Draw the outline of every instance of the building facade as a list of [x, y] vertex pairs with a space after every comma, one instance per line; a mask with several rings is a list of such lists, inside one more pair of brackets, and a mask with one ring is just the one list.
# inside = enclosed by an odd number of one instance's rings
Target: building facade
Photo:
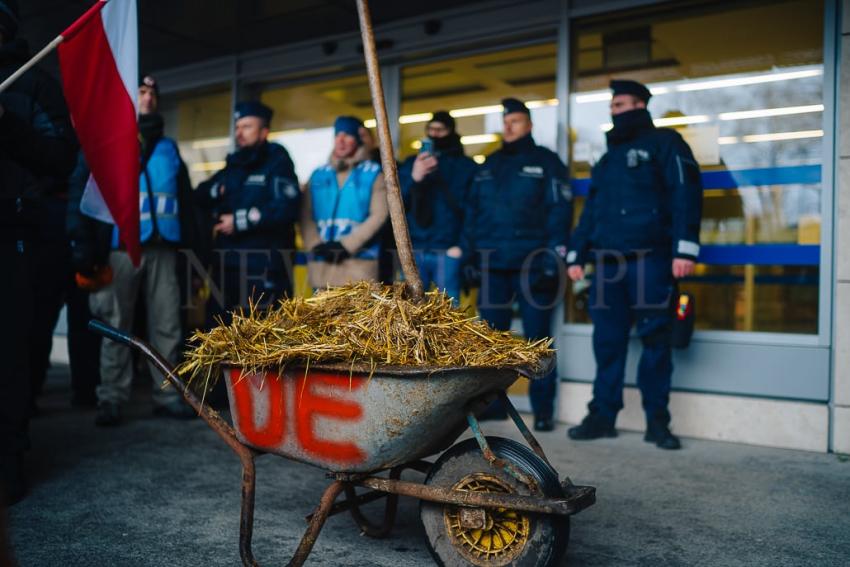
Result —
[[[649, 108], [658, 124], [676, 128], [689, 141], [702, 168], [705, 191], [700, 263], [696, 275], [681, 286], [696, 297], [697, 329], [690, 349], [676, 352], [672, 402], [673, 429], [681, 435], [817, 451], [850, 452], [850, 253], [850, 146], [850, 93], [850, 0], [725, 1], [577, 0], [531, 0], [521, 3], [498, 1], [480, 3], [376, 27], [389, 114], [399, 159], [415, 153], [431, 110], [452, 110], [468, 154], [478, 161], [499, 146], [500, 99], [509, 95], [529, 101], [537, 142], [556, 150], [570, 168], [578, 215], [592, 165], [605, 152], [604, 131], [609, 128], [607, 83], [611, 77], [637, 79], [649, 85], [654, 95]], [[302, 182], [330, 153], [333, 118], [348, 113], [368, 120], [373, 116], [358, 33], [326, 37], [156, 71], [165, 99], [166, 124], [179, 144], [196, 184], [221, 167], [231, 144], [231, 109], [237, 98], [258, 97], [275, 110], [272, 136], [290, 150]], [[585, 290], [576, 285], [567, 291], [554, 333], [559, 353], [559, 419], [574, 423], [584, 415], [594, 373]], [[634, 380], [639, 344], [635, 339], [627, 376], [626, 407], [617, 424], [624, 429], [641, 429], [644, 424]]]

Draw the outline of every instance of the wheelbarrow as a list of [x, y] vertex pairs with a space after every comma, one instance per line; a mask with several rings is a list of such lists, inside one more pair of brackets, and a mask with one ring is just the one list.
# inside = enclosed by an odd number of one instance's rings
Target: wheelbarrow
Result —
[[[307, 517], [307, 528], [288, 565], [299, 566], [305, 562], [328, 516], [348, 511], [364, 535], [377, 538], [386, 537], [393, 526], [399, 495], [420, 499], [420, 515], [431, 554], [440, 565], [516, 566], [554, 566], [567, 548], [570, 516], [595, 503], [595, 487], [574, 485], [568, 478], [560, 480], [543, 450], [503, 391], [521, 375], [533, 380], [545, 375], [555, 362], [551, 359], [538, 369], [523, 366], [506, 368], [384, 367], [372, 369], [340, 364], [328, 364], [251, 374], [234, 365], [222, 365], [234, 425], [228, 424], [216, 411], [201, 402], [176, 373], [174, 368], [146, 343], [98, 321], [90, 321], [89, 328], [107, 338], [132, 347], [148, 358], [240, 459], [243, 468], [239, 551], [244, 566], [258, 566], [251, 549], [255, 495], [255, 457], [264, 454], [274, 454], [322, 468], [331, 481], [314, 512]], [[477, 417], [494, 399], [500, 399], [528, 445], [504, 438], [483, 436]], [[360, 506], [386, 498], [382, 522], [374, 523], [365, 517]], [[423, 483], [401, 479], [402, 471], [409, 469], [426, 474]], [[468, 427], [474, 438], [453, 444]], [[433, 463], [424, 459], [440, 454]]]

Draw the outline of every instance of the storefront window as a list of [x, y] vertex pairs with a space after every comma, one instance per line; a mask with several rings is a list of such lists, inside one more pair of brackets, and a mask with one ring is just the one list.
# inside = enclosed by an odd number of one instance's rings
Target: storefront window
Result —
[[[701, 234], [702, 248], [697, 274], [681, 286], [697, 297], [698, 329], [817, 333], [822, 192], [821, 186], [823, 89], [823, 2], [798, 0], [779, 2], [735, 2], [707, 7], [706, 3], [685, 3], [672, 12], [651, 10], [574, 22], [570, 108], [571, 170], [580, 210], [591, 167], [606, 150], [604, 133], [610, 126], [608, 81], [612, 78], [631, 78], [648, 84], [654, 95], [648, 107], [658, 125], [676, 128], [690, 144], [703, 171], [704, 211]], [[568, 322], [587, 322], [584, 294], [575, 289], [570, 293], [566, 314]]]
[[188, 168], [193, 187], [205, 180], [214, 173], [224, 167], [224, 161], [231, 147], [230, 132], [230, 125], [232, 118], [232, 109], [230, 89], [225, 86], [212, 92], [185, 94], [173, 97], [169, 95], [162, 96], [161, 112], [165, 120], [166, 134], [177, 141], [181, 154]]
[[480, 163], [485, 156], [500, 147], [502, 123], [500, 100], [507, 97], [514, 97], [525, 101], [531, 110], [536, 142], [554, 150], [557, 142], [557, 122], [555, 84], [557, 53], [555, 44], [549, 43], [485, 54], [405, 67], [402, 72], [401, 134], [399, 155], [401, 159], [415, 154], [424, 135], [424, 127], [433, 111], [448, 110], [456, 120], [457, 132], [461, 134], [466, 153]]

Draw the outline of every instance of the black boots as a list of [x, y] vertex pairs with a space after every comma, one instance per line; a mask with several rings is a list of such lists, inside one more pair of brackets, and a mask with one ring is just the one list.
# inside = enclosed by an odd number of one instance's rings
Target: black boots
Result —
[[681, 448], [681, 444], [679, 438], [672, 434], [670, 430], [666, 419], [653, 419], [648, 421], [647, 427], [644, 439], [647, 442], [655, 443], [657, 447], [668, 450], [676, 450]]
[[121, 409], [117, 403], [111, 402], [101, 402], [98, 406], [98, 410], [95, 419], [95, 425], [99, 427], [113, 427], [118, 425], [122, 422]]
[[21, 455], [5, 455], [0, 455], [0, 510], [4, 506], [12, 506], [24, 498], [26, 494], [26, 485], [23, 467], [23, 460]]
[[570, 439], [577, 440], [591, 440], [601, 438], [607, 438], [616, 437], [617, 433], [613, 421], [605, 417], [598, 413], [591, 412], [585, 417], [580, 425], [568, 429], [567, 434]]
[[534, 430], [540, 432], [549, 432], [554, 430], [555, 426], [554, 420], [552, 418], [540, 417], [535, 416], [534, 423]]

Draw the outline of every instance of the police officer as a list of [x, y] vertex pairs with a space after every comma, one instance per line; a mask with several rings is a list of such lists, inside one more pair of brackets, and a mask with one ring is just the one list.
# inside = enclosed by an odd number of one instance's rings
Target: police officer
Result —
[[675, 281], [693, 273], [699, 250], [702, 191], [698, 166], [689, 147], [678, 133], [670, 129], [656, 128], [646, 107], [651, 95], [645, 85], [629, 80], [613, 80], [610, 85], [613, 92], [610, 107], [614, 126], [607, 134], [608, 151], [593, 168], [590, 191], [577, 228], [573, 234], [567, 260], [570, 279], [584, 279], [584, 265], [595, 259], [589, 309], [594, 325], [593, 346], [597, 369], [589, 412], [580, 425], [568, 430], [570, 439], [584, 440], [616, 436], [615, 419], [623, 405], [622, 394], [630, 328], [634, 323], [643, 346], [637, 377], [647, 421], [645, 440], [665, 449], [679, 449], [680, 441], [669, 429], [670, 415], [667, 409], [672, 371], [671, 348], [672, 313], [670, 302], [675, 290]]
[[298, 217], [301, 196], [292, 160], [283, 146], [268, 141], [272, 110], [258, 101], [238, 103], [235, 109], [235, 140], [238, 150], [227, 156], [226, 167], [198, 187], [196, 195], [201, 206], [211, 212], [214, 224], [213, 293], [207, 306], [211, 324], [215, 317], [240, 306], [247, 306], [249, 295], [268, 304], [292, 292], [291, 268], [295, 245], [294, 224]]
[[[486, 159], [473, 183], [467, 203], [464, 222], [464, 275], [467, 286], [480, 283], [478, 306], [480, 315], [495, 329], [506, 330], [510, 329], [514, 300], [518, 301], [525, 335], [529, 340], [550, 337], [553, 311], [565, 288], [565, 257], [572, 216], [572, 198], [567, 181], [567, 169], [555, 153], [536, 144], [532, 136], [532, 124], [529, 110], [520, 100], [510, 98], [503, 100], [503, 146]], [[553, 429], [554, 402], [557, 372], [553, 370], [546, 378], [531, 382], [530, 393], [535, 429], [545, 431]], [[488, 410], [486, 417], [504, 417], [505, 409], [495, 405]]]
[[412, 245], [423, 282], [426, 287], [433, 283], [456, 302], [460, 299], [461, 242], [461, 229], [464, 215], [463, 206], [477, 170], [475, 162], [464, 155], [460, 137], [455, 130], [455, 121], [447, 111], [436, 111], [427, 123], [426, 132], [431, 148], [407, 159], [399, 169], [400, 184], [406, 207]]

